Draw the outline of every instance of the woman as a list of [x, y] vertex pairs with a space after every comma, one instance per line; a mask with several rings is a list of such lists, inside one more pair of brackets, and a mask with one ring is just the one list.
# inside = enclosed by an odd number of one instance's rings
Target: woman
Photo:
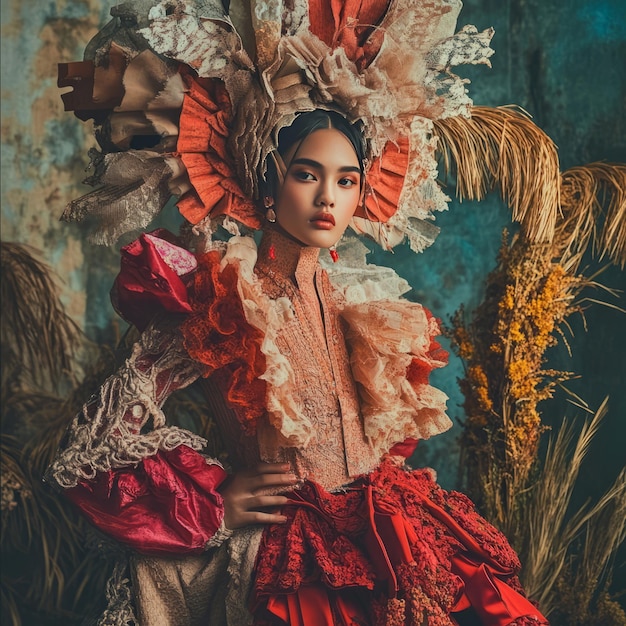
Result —
[[[437, 324], [428, 311], [393, 294], [376, 301], [335, 288], [317, 262], [320, 249], [335, 247], [364, 197], [364, 143], [360, 131], [337, 112], [316, 111], [301, 114], [280, 133], [277, 150], [268, 157], [264, 202], [266, 220], [258, 253], [252, 237], [232, 237], [228, 244], [214, 243], [197, 260], [163, 233], [146, 235], [126, 249], [115, 295], [122, 314], [145, 331], [128, 361], [75, 420], [62, 453], [50, 473], [95, 525], [135, 551], [132, 564], [135, 607], [139, 624], [438, 624], [477, 623], [489, 625], [548, 623], [522, 593], [516, 577], [519, 561], [503, 536], [478, 515], [464, 495], [439, 489], [428, 470], [411, 471], [403, 465], [418, 441], [448, 428], [444, 395], [427, 384], [429, 371], [445, 364], [445, 355], [436, 342]], [[218, 462], [201, 456], [202, 440], [188, 431], [166, 426], [160, 407], [170, 393], [202, 377], [208, 402], [228, 452], [229, 474]], [[157, 307], [171, 312], [152, 319]]]

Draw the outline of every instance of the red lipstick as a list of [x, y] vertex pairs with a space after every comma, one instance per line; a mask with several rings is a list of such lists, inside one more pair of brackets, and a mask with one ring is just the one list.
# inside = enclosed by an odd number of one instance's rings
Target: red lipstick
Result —
[[334, 216], [330, 213], [325, 212], [321, 212], [316, 214], [311, 218], [310, 223], [315, 227], [322, 230], [328, 230], [332, 229], [335, 225], [335, 221]]

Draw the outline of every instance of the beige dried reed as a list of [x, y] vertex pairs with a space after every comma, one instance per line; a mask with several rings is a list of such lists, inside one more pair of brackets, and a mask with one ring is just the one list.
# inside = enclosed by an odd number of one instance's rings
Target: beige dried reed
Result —
[[577, 268], [587, 248], [591, 245], [596, 255], [602, 260], [605, 256], [623, 269], [626, 264], [626, 164], [596, 162], [587, 165], [571, 168], [563, 173], [561, 179], [561, 214], [556, 242], [562, 251], [562, 255], [573, 260]]
[[[580, 596], [587, 589], [593, 592], [616, 549], [624, 539], [626, 528], [626, 469], [621, 472], [612, 486], [592, 505], [584, 505], [572, 515], [568, 514], [578, 477], [591, 444], [607, 411], [608, 400], [606, 398], [590, 420], [584, 423], [576, 438], [574, 426], [564, 421], [555, 436], [550, 438], [540, 474], [532, 488], [533, 492], [526, 505], [525, 518], [529, 530], [523, 551], [524, 557], [523, 581], [528, 594], [539, 602], [546, 615], [562, 605], [558, 583], [566, 574], [573, 575], [576, 591]], [[581, 534], [585, 536], [579, 565], [574, 572], [566, 572], [567, 559]], [[580, 601], [577, 609], [583, 609]], [[588, 605], [592, 598], [587, 598]]]

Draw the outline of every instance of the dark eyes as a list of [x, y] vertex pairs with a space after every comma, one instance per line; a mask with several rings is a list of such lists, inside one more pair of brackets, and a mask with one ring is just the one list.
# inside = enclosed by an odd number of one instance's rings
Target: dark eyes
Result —
[[[316, 181], [317, 177], [312, 173], [307, 170], [293, 172], [296, 179], [304, 181]], [[338, 180], [338, 185], [342, 187], [350, 188], [359, 183], [350, 177], [344, 177]]]
[[309, 172], [305, 171], [294, 172], [295, 177], [300, 180], [316, 180], [314, 176], [314, 175]]

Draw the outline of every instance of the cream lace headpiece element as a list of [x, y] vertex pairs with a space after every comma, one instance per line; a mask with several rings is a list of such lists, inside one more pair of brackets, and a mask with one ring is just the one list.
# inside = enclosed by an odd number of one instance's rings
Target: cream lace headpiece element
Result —
[[[466, 88], [467, 82], [450, 71], [458, 64], [490, 64], [492, 28], [479, 33], [472, 25], [455, 32], [460, 0], [376, 0], [366, 9], [349, 1], [337, 12], [328, 0], [255, 1], [232, 3], [227, 16], [220, 1], [164, 0], [156, 5], [140, 2], [113, 8], [114, 20], [89, 45], [84, 63], [61, 66], [59, 85], [74, 85], [74, 92], [65, 96], [66, 108], [95, 119], [98, 139], [103, 151], [92, 155], [96, 171], [90, 182], [104, 187], [69, 205], [65, 217], [78, 220], [88, 213], [100, 221], [96, 240], [107, 244], [132, 228], [144, 228], [172, 194], [180, 195], [179, 209], [191, 223], [206, 225], [226, 216], [255, 229], [260, 223], [256, 208], [267, 155], [276, 148], [278, 132], [302, 112], [320, 108], [340, 111], [350, 122], [361, 122], [368, 152], [367, 199], [351, 226], [389, 248], [407, 238], [414, 251], [420, 251], [434, 241], [433, 211], [446, 209], [448, 199], [437, 184], [436, 140], [433, 135], [433, 122], [450, 116], [469, 116], [471, 104]], [[376, 11], [375, 4], [381, 4], [375, 25], [362, 21]], [[75, 78], [92, 78], [92, 95]], [[136, 138], [153, 137], [145, 146]], [[102, 96], [103, 84], [112, 92]]]

